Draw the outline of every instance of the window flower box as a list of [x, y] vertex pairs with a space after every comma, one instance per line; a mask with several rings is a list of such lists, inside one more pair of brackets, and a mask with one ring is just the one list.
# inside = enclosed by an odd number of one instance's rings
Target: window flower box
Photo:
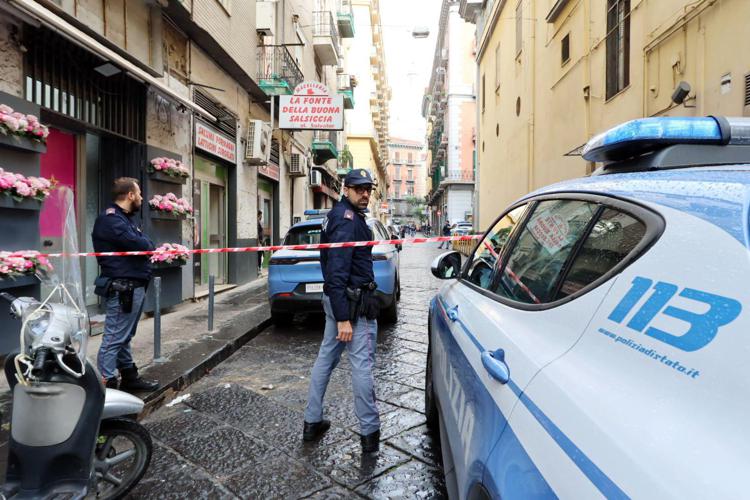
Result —
[[4, 290], [12, 288], [21, 287], [31, 286], [39, 284], [40, 282], [39, 278], [33, 274], [24, 275], [13, 278], [8, 277], [4, 278], [0, 278], [0, 290]]

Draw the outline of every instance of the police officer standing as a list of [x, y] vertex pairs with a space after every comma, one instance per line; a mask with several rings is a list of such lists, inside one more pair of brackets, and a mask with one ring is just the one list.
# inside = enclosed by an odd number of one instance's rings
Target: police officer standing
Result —
[[[342, 352], [346, 348], [351, 366], [355, 408], [355, 412], [359, 420], [363, 452], [374, 452], [379, 449], [380, 427], [379, 415], [375, 400], [373, 370], [376, 342], [378, 306], [373, 293], [375, 288], [372, 258], [372, 247], [362, 247], [321, 250], [321, 264], [324, 280], [323, 305], [326, 316], [325, 331], [317, 359], [312, 370], [303, 433], [303, 440], [311, 441], [323, 434], [330, 426], [330, 421], [323, 419], [323, 399], [332, 372], [338, 363]], [[323, 224], [320, 243], [372, 240], [372, 233], [366, 222], [366, 211], [373, 186], [372, 178], [366, 170], [356, 169], [349, 172], [344, 180], [344, 196], [329, 212]]]
[[[118, 388], [117, 369], [121, 377], [119, 388], [126, 391], [152, 391], [158, 389], [158, 382], [141, 379], [132, 357], [130, 343], [135, 334], [144, 303], [146, 287], [152, 275], [151, 263], [148, 256], [129, 256], [125, 257], [96, 257], [101, 269], [101, 275], [96, 281], [96, 293], [106, 298], [106, 315], [104, 333], [97, 360], [98, 367], [109, 388]], [[149, 251], [155, 248], [153, 242], [143, 233], [133, 220], [133, 216], [140, 210], [142, 202], [141, 190], [136, 179], [122, 176], [114, 181], [112, 192], [114, 201], [95, 221], [92, 235], [94, 252], [132, 251]]]

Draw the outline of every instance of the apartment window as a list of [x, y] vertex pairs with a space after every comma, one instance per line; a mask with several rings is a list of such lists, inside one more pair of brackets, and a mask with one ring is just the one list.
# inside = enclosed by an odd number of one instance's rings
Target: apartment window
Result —
[[395, 198], [398, 199], [400, 198], [400, 184], [396, 184], [395, 189], [394, 187]]
[[522, 51], [523, 35], [522, 28], [523, 30], [523, 15], [522, 2], [519, 2], [516, 8], [515, 17], [516, 15], [516, 58], [520, 55]]
[[408, 163], [413, 163], [413, 154], [414, 153], [410, 152], [408, 154]]
[[500, 48], [500, 44], [498, 43], [495, 49], [495, 87], [496, 93], [499, 89], [500, 85], [500, 75], [501, 61]]
[[409, 168], [407, 171], [407, 180], [412, 181], [413, 179], [413, 169]]
[[569, 61], [570, 57], [570, 32], [564, 36], [561, 42], [561, 65], [565, 65]]
[[608, 0], [606, 52], [606, 99], [611, 98], [629, 85], [629, 59], [630, 37], [630, 0]]
[[400, 168], [399, 166], [395, 166], [395, 178], [398, 182], [401, 179], [400, 174]]
[[400, 161], [400, 153], [401, 152], [397, 151], [395, 153], [395, 161], [398, 162]]

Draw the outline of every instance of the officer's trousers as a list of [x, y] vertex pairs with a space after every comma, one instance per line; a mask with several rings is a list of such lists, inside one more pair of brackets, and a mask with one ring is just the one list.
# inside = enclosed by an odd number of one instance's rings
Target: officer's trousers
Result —
[[332, 313], [329, 296], [323, 295], [323, 304], [326, 317], [325, 331], [318, 356], [312, 370], [307, 406], [304, 414], [306, 422], [313, 423], [323, 420], [323, 400], [331, 374], [339, 362], [342, 352], [346, 347], [351, 367], [355, 412], [359, 420], [361, 435], [367, 435], [380, 429], [379, 413], [376, 405], [373, 374], [377, 329], [377, 320], [368, 320], [361, 316], [353, 327], [353, 339], [347, 343], [336, 340], [338, 333], [337, 323]]
[[142, 312], [145, 296], [145, 287], [137, 287], [133, 292], [132, 309], [130, 313], [123, 312], [119, 300], [119, 292], [115, 292], [106, 298], [106, 317], [103, 337], [97, 359], [97, 364], [102, 377], [106, 379], [116, 378], [116, 369], [128, 368], [134, 365], [130, 343], [136, 332], [138, 321]]

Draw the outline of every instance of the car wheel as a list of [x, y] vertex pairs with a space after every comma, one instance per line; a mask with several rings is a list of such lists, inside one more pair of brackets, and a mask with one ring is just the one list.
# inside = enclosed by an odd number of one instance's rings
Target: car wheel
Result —
[[292, 322], [294, 317], [294, 313], [288, 313], [272, 312], [271, 314], [273, 323], [279, 326], [289, 326]]
[[[426, 425], [431, 434], [439, 437], [439, 413], [433, 385], [432, 351], [431, 342], [428, 341], [428, 350], [426, 363], [425, 384], [425, 407]], [[430, 329], [428, 325], [428, 339]]]
[[396, 293], [395, 289], [389, 305], [381, 311], [380, 318], [383, 323], [388, 324], [392, 324], [396, 323], [398, 318]]

